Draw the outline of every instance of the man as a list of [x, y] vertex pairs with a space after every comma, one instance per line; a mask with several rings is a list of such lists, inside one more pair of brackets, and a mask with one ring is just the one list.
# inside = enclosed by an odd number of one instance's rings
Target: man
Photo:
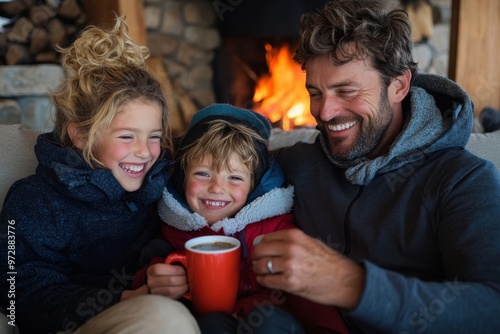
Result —
[[314, 144], [300, 143], [275, 153], [289, 181], [295, 188], [294, 212], [302, 232], [297, 230], [282, 231], [265, 235], [253, 252], [254, 268], [262, 285], [291, 292], [317, 302], [340, 308], [351, 332], [386, 333], [491, 333], [500, 331], [500, 202], [500, 176], [493, 164], [477, 157], [464, 149], [472, 129], [473, 107], [470, 99], [460, 87], [448, 79], [432, 75], [418, 75], [412, 56], [412, 38], [409, 20], [403, 11], [386, 12], [382, 4], [373, 1], [331, 0], [321, 12], [305, 14], [301, 20], [301, 37], [295, 59], [306, 72], [306, 87], [310, 95], [310, 108], [321, 132]]

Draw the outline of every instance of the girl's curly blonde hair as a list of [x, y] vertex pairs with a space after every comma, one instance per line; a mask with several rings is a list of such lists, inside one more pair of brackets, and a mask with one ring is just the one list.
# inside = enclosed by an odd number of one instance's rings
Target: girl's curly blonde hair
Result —
[[97, 159], [94, 153], [96, 145], [103, 130], [108, 127], [123, 105], [137, 99], [157, 105], [162, 113], [162, 123], [163, 133], [161, 141], [163, 149], [171, 151], [172, 147], [169, 118], [166, 100], [162, 86], [149, 72], [145, 61], [149, 56], [149, 50], [144, 46], [137, 45], [128, 35], [128, 29], [123, 18], [117, 17], [115, 26], [108, 30], [93, 26], [87, 27], [69, 48], [56, 48], [62, 55], [61, 63], [65, 72], [65, 79], [59, 88], [51, 93], [51, 98], [55, 108], [55, 124], [54, 131], [59, 137], [62, 145], [68, 147], [74, 146], [68, 134], [68, 124], [75, 123], [87, 140], [83, 152], [84, 159], [92, 166], [102, 166], [101, 162]]

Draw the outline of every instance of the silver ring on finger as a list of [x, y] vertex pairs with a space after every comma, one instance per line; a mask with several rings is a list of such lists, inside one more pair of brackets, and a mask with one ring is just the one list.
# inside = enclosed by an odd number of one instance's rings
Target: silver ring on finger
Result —
[[269, 274], [274, 274], [275, 272], [273, 267], [273, 263], [272, 262], [273, 258], [272, 257], [270, 258], [269, 259], [267, 263], [267, 267]]

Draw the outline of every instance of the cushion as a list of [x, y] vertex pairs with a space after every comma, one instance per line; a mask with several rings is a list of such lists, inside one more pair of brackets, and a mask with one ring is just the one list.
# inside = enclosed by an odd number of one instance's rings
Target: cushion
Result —
[[484, 133], [473, 133], [469, 139], [466, 148], [478, 156], [485, 159], [492, 161], [500, 171], [500, 130], [494, 132]]
[[37, 165], [37, 161], [34, 152], [34, 145], [39, 132], [31, 130], [20, 129], [20, 125], [0, 125], [0, 151], [2, 154], [0, 169], [0, 202], [3, 208], [3, 200], [9, 188], [14, 181], [27, 176], [33, 174]]

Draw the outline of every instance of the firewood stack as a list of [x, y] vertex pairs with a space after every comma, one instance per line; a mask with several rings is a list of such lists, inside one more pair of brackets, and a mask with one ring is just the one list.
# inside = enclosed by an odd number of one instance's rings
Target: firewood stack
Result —
[[0, 2], [0, 16], [12, 21], [3, 27], [4, 31], [0, 31], [0, 65], [11, 65], [45, 63], [57, 63], [57, 55], [54, 48], [55, 45], [65, 46], [73, 41], [76, 35], [86, 23], [85, 11], [81, 0], [16, 0], [8, 2]]
[[[213, 89], [211, 83], [212, 72], [209, 64], [214, 55], [214, 51], [218, 44], [218, 35], [214, 36], [215, 15], [211, 11], [211, 3], [197, 0], [189, 0], [181, 7], [164, 5], [165, 1], [145, 2], [150, 7], [145, 15], [144, 8], [144, 0], [14, 0], [0, 3], [0, 18], [8, 18], [11, 22], [0, 30], [0, 65], [35, 65], [45, 63], [59, 63], [58, 54], [55, 50], [55, 45], [66, 47], [74, 41], [80, 31], [88, 24], [108, 26], [114, 24], [115, 14], [126, 17], [130, 36], [138, 43], [149, 47], [152, 55], [147, 61], [150, 71], [160, 82], [164, 88], [167, 98], [170, 115], [172, 134], [177, 137], [184, 132], [194, 114], [200, 108], [214, 102]], [[180, 15], [188, 15], [184, 20], [173, 21], [183, 25], [175, 29], [201, 31], [202, 36], [209, 36], [196, 41], [186, 41], [185, 36], [162, 31], [162, 25], [150, 27], [153, 34], [152, 42], [148, 44], [147, 18], [146, 14], [153, 15], [159, 12], [161, 17], [176, 17]], [[197, 13], [208, 12], [208, 19], [199, 18]], [[2, 93], [0, 90], [0, 116], [5, 113], [2, 107]], [[33, 114], [45, 112], [44, 106], [40, 107]], [[27, 128], [38, 129], [42, 127], [37, 123]], [[12, 115], [11, 119], [18, 119], [20, 115]], [[175, 13], [166, 14], [172, 9], [176, 9]], [[166, 54], [162, 53], [164, 49], [171, 50]], [[46, 119], [44, 116], [35, 119]], [[20, 107], [15, 111], [19, 114]]]

